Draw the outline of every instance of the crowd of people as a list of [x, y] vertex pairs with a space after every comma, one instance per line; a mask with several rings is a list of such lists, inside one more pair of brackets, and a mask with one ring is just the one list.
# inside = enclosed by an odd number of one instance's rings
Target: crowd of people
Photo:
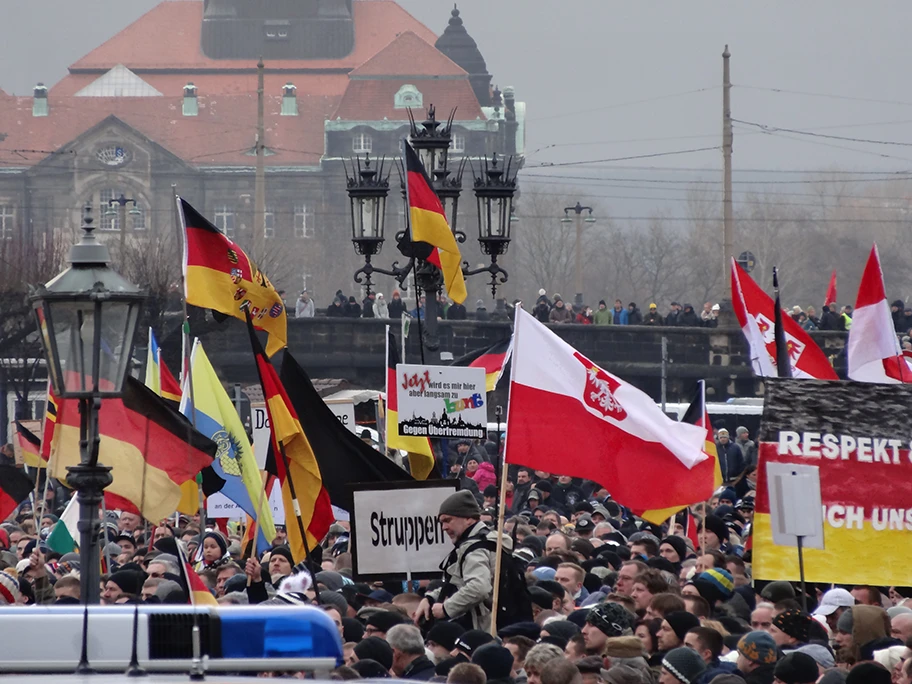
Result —
[[[353, 572], [348, 522], [337, 521], [308, 563], [294, 563], [282, 525], [270, 549], [258, 557], [241, 549], [242, 531], [231, 523], [181, 516], [153, 525], [128, 512], [106, 514], [102, 527], [109, 571], [101, 577], [102, 603], [186, 603], [190, 594], [178, 560], [185, 554], [219, 604], [317, 605], [335, 622], [343, 645], [344, 661], [332, 674], [333, 679], [384, 678], [476, 684], [807, 684], [912, 682], [912, 587], [809, 585], [805, 597], [792, 581], [759, 582], [751, 578], [751, 541], [757, 449], [746, 430], [739, 428], [733, 441], [724, 429], [716, 437], [726, 485], [711, 498], [659, 526], [636, 517], [595, 482], [514, 466], [508, 467], [503, 530], [499, 530], [498, 447], [493, 438], [481, 443], [459, 441], [447, 455], [449, 476], [459, 480], [459, 490], [441, 504], [437, 516], [454, 546], [437, 580], [364, 582]], [[49, 513], [36, 516], [25, 503], [14, 518], [0, 526], [0, 604], [72, 604], [80, 601], [78, 554], [53, 552], [46, 543], [58, 519]], [[495, 577], [497, 536], [505, 548], [500, 577]], [[494, 585], [499, 583], [499, 606], [493, 606]], [[688, 518], [695, 523], [696, 534], [688, 537]]]

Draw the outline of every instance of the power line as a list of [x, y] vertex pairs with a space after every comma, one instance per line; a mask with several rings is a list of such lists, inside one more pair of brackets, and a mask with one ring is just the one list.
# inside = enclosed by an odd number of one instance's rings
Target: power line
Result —
[[870, 144], [886, 145], [912, 147], [912, 143], [906, 142], [878, 140], [819, 133], [810, 131], [781, 127], [759, 123], [736, 119], [732, 119], [733, 122], [758, 128], [765, 132], [771, 133], [784, 132], [807, 136]]
[[721, 149], [720, 145], [719, 146], [705, 147], [646, 154], [596, 160], [592, 160], [569, 162], [550, 162], [528, 167], [529, 168], [548, 168], [594, 164], [608, 163], [618, 161], [622, 161], [680, 155]]
[[736, 84], [734, 87], [741, 89], [787, 94], [834, 99], [881, 104], [886, 104], [904, 106], [912, 106], [912, 102], [906, 101], [876, 99], [836, 94], [813, 92], [795, 90], [780, 88], [775, 88]]

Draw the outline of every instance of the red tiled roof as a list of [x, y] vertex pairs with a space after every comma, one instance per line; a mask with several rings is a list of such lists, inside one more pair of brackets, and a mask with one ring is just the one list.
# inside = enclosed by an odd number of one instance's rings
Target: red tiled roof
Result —
[[[245, 153], [253, 148], [256, 122], [256, 94], [224, 95], [208, 95], [201, 93], [199, 97], [199, 115], [194, 117], [182, 116], [182, 97], [124, 97], [116, 98], [50, 97], [48, 117], [32, 117], [32, 97], [0, 98], [0, 132], [8, 135], [0, 144], [0, 167], [31, 166], [60, 150], [91, 128], [113, 115], [191, 165], [255, 165], [255, 158]], [[298, 90], [299, 117], [280, 116], [282, 96], [271, 93], [266, 96], [266, 147], [275, 153], [266, 157], [267, 166], [317, 165], [324, 151], [324, 121], [337, 106], [338, 98], [302, 93]]]
[[[105, 71], [121, 63], [135, 72], [154, 70], [221, 70], [256, 69], [256, 60], [218, 60], [207, 57], [199, 48], [204, 4], [198, 0], [164, 1], [106, 42], [70, 66], [71, 72], [85, 70]], [[355, 44], [351, 53], [342, 59], [308, 60], [281, 60], [268, 63], [266, 68], [298, 71], [334, 69], [350, 70], [367, 61], [402, 32], [411, 31], [427, 42], [436, 42], [436, 35], [392, 0], [353, 0], [353, 15], [355, 30]]]
[[[394, 96], [402, 86], [410, 82], [408, 78], [377, 80], [351, 80], [340, 103], [332, 118], [353, 121], [379, 121], [385, 118], [395, 122], [408, 120], [407, 109], [394, 107]], [[432, 104], [436, 105], [441, 113], [448, 115], [452, 108], [457, 108], [455, 120], [465, 121], [485, 118], [471, 85], [467, 79], [456, 79], [452, 80], [418, 80], [412, 84], [422, 93], [424, 109]]]
[[429, 77], [467, 77], [467, 72], [460, 67], [432, 45], [411, 31], [401, 34], [388, 45], [349, 74], [351, 78], [395, 75]]

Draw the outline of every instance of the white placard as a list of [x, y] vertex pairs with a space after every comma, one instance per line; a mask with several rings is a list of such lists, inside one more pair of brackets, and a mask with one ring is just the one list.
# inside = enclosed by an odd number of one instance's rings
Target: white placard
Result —
[[799, 465], [788, 463], [767, 462], [766, 466], [771, 524], [774, 544], [784, 546], [797, 546], [797, 536], [802, 536], [802, 543], [805, 548], [824, 549], [823, 508], [820, 487], [820, 474], [818, 466]]
[[253, 439], [253, 449], [258, 468], [264, 469], [270, 440], [270, 428], [267, 411], [264, 404], [251, 404], [251, 420]]
[[437, 518], [440, 503], [455, 492], [456, 482], [441, 482], [430, 487], [420, 483], [397, 483], [385, 488], [357, 490], [353, 491], [353, 509], [351, 518], [354, 571], [359, 578], [376, 575], [438, 573], [440, 562], [453, 550], [453, 544], [444, 532]]
[[352, 399], [340, 399], [334, 400], [324, 401], [339, 421], [346, 427], [355, 434], [357, 434], [357, 426], [355, 420], [355, 416], [354, 403]]
[[424, 436], [432, 438], [476, 438], [481, 439], [485, 438], [487, 419], [485, 372], [482, 368], [398, 364], [396, 370], [396, 387], [398, 402], [399, 434], [403, 436]]
[[[246, 512], [220, 492], [218, 492], [207, 498], [206, 506], [208, 518], [227, 518], [233, 520], [239, 520], [245, 518]], [[268, 498], [272, 509], [274, 524], [285, 524], [285, 514], [282, 497], [281, 488], [276, 480]]]

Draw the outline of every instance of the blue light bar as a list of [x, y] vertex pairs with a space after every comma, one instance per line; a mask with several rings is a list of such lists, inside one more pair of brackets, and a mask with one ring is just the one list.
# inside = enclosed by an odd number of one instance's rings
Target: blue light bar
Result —
[[217, 610], [221, 622], [222, 656], [227, 659], [294, 658], [335, 657], [338, 664], [342, 663], [343, 654], [341, 640], [336, 625], [325, 612], [316, 608], [292, 607], [276, 610], [275, 606], [264, 607], [252, 606], [222, 606]]

